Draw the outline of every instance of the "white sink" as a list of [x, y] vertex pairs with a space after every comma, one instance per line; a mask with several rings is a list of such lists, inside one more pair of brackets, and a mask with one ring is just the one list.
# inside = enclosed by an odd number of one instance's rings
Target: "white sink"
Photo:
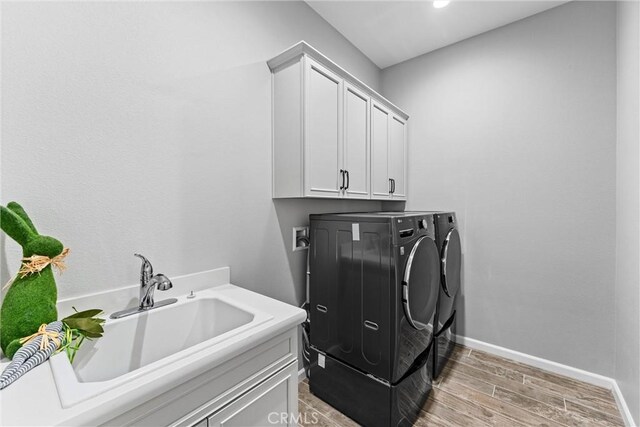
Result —
[[60, 353], [50, 358], [52, 371], [62, 406], [69, 407], [159, 369], [167, 369], [197, 352], [204, 352], [249, 329], [270, 320], [272, 316], [224, 296], [213, 289], [201, 292], [192, 300], [182, 296], [174, 304], [119, 319], [108, 319], [104, 326], [105, 332], [102, 338], [84, 343], [76, 356], [72, 367], [65, 353]]
[[92, 382], [110, 380], [205, 341], [221, 335], [247, 324], [253, 320], [254, 314], [216, 298], [188, 300], [184, 303], [157, 309], [134, 315], [106, 324], [104, 336], [100, 339], [84, 343], [74, 360], [73, 369], [79, 382]]

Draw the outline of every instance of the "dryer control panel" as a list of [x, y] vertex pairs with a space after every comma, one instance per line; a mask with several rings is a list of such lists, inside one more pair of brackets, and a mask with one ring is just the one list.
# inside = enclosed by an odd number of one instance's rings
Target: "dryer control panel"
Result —
[[424, 235], [435, 236], [435, 223], [432, 215], [426, 215], [406, 216], [395, 218], [394, 225], [395, 229], [394, 236], [394, 244], [403, 245], [416, 238]]

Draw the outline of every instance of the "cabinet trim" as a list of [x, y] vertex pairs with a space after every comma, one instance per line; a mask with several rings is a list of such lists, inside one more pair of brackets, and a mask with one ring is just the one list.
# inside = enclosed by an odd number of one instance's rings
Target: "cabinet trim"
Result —
[[321, 64], [328, 69], [339, 75], [352, 84], [358, 87], [370, 96], [378, 100], [404, 120], [407, 121], [410, 116], [394, 104], [337, 64], [313, 47], [304, 41], [301, 41], [286, 49], [275, 57], [267, 62], [268, 65], [272, 72], [276, 72], [281, 68], [286, 66], [292, 62], [297, 60], [300, 56], [305, 55], [311, 56], [314, 60]]

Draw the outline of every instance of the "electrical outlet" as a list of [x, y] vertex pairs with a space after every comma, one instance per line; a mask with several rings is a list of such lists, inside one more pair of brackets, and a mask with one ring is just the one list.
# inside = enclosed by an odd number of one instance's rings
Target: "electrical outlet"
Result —
[[309, 226], [298, 226], [297, 227], [293, 227], [293, 231], [292, 250], [297, 251], [308, 249], [310, 243], [309, 236]]

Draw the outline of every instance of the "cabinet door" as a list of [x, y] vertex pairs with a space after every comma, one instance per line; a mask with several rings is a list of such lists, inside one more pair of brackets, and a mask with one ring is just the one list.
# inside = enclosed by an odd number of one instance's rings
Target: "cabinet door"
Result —
[[370, 175], [369, 168], [369, 107], [370, 101], [369, 97], [345, 82], [344, 115], [344, 160], [343, 165], [346, 175], [345, 197], [350, 198], [361, 198], [366, 199], [370, 198], [369, 189], [369, 179]]
[[389, 119], [389, 176], [392, 180], [392, 199], [406, 199], [406, 123], [401, 119], [393, 115]]
[[236, 426], [240, 427], [281, 426], [297, 426], [298, 422], [298, 382], [297, 363], [295, 361], [284, 369], [230, 403], [222, 409], [208, 417], [208, 427], [227, 427]]
[[388, 144], [389, 138], [389, 111], [384, 107], [372, 101], [371, 114], [371, 184], [372, 190], [371, 194], [373, 199], [389, 199], [391, 186], [389, 180], [389, 172], [388, 168], [389, 150]]
[[342, 111], [342, 79], [309, 58], [305, 58], [306, 62], [305, 70], [304, 155], [304, 180], [305, 196], [338, 198], [341, 192], [342, 176], [340, 172], [342, 161], [342, 143], [341, 139]]

